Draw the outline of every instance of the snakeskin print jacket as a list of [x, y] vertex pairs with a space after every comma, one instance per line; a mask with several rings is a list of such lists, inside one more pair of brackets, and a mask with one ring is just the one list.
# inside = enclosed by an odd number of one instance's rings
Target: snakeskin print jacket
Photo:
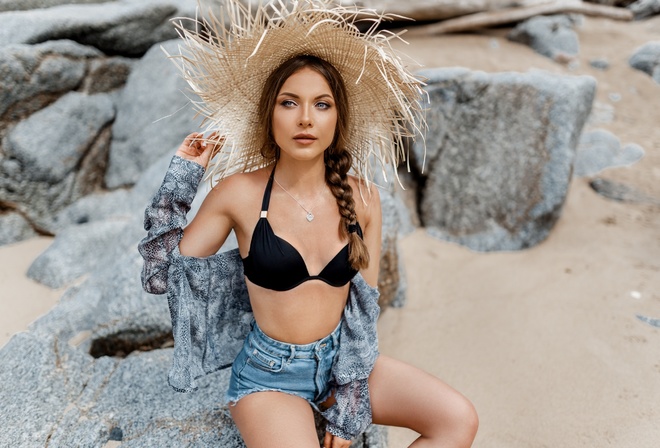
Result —
[[[191, 204], [204, 173], [204, 167], [174, 155], [161, 187], [145, 211], [145, 229], [149, 233], [137, 246], [144, 260], [142, 283], [145, 290], [153, 294], [166, 294], [172, 321], [174, 345], [172, 366], [167, 380], [176, 391], [187, 392], [197, 389], [195, 380], [204, 375], [230, 366], [238, 353], [249, 330], [252, 314], [240, 255], [237, 249], [202, 258], [181, 255], [178, 248]], [[340, 346], [333, 365], [331, 382], [335, 392], [336, 403], [322, 413], [328, 423], [326, 429], [334, 435], [350, 440], [365, 430], [371, 422], [371, 406], [367, 379], [378, 355], [376, 324], [379, 313], [377, 288], [370, 287], [358, 272], [351, 282], [349, 296], [343, 315], [340, 332]]]

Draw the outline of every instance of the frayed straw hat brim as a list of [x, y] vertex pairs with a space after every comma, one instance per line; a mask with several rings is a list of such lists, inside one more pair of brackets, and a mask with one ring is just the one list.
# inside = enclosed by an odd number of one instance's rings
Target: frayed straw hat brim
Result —
[[[210, 169], [209, 175], [219, 179], [236, 172], [249, 171], [266, 165], [273, 161], [264, 159], [260, 151], [265, 142], [266, 130], [258, 128], [258, 104], [262, 89], [269, 74], [284, 62], [297, 55], [312, 55], [330, 62], [342, 76], [347, 89], [350, 118], [347, 149], [353, 154], [355, 173], [365, 179], [372, 179], [370, 159], [376, 158], [383, 167], [388, 164], [396, 165], [405, 159], [403, 137], [413, 136], [425, 124], [419, 100], [422, 93], [422, 82], [411, 73], [388, 42], [397, 35], [376, 30], [377, 25], [390, 17], [372, 11], [331, 5], [327, 0], [303, 0], [286, 5], [282, 1], [260, 5], [254, 14], [236, 0], [227, 0], [218, 12], [207, 11], [207, 18], [196, 20], [193, 30], [179, 22], [177, 26], [183, 41], [178, 55], [169, 55], [177, 61], [183, 77], [201, 100], [195, 102], [196, 108], [205, 119], [204, 126], [207, 131], [216, 131], [226, 136], [225, 145]], [[365, 33], [358, 29], [358, 23], [371, 25]]]

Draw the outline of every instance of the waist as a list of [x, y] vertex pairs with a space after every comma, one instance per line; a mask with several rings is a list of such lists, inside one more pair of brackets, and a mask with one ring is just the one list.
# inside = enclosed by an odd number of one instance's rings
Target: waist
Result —
[[255, 320], [252, 324], [252, 329], [248, 337], [249, 344], [256, 344], [260, 349], [269, 353], [274, 356], [285, 356], [289, 358], [313, 358], [317, 353], [338, 348], [341, 325], [341, 319], [335, 329], [328, 335], [316, 341], [306, 344], [292, 344], [272, 338], [263, 332]]

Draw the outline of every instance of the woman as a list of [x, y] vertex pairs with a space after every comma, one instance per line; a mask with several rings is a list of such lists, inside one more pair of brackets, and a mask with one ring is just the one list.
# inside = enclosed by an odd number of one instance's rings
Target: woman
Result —
[[[301, 53], [287, 59], [270, 72], [262, 86], [258, 104], [256, 133], [265, 133], [260, 146], [263, 167], [227, 176], [210, 191], [193, 221], [181, 233], [176, 224], [154, 233], [152, 224], [177, 209], [159, 194], [147, 216], [149, 235], [139, 247], [145, 258], [145, 289], [161, 270], [147, 265], [183, 263], [213, 257], [233, 229], [236, 236], [254, 321], [233, 364], [227, 399], [234, 420], [248, 447], [318, 447], [312, 408], [321, 411], [329, 423], [323, 443], [324, 448], [349, 447], [351, 438], [364, 429], [364, 422], [407, 427], [421, 433], [412, 446], [471, 446], [478, 424], [474, 408], [463, 396], [427, 373], [377, 353], [375, 330], [377, 286], [381, 241], [381, 209], [377, 190], [347, 172], [354, 165], [350, 147], [354, 133], [350, 105], [352, 99], [336, 66], [317, 56]], [[226, 135], [192, 133], [176, 152], [176, 165], [170, 172], [204, 172], [212, 156], [225, 145]], [[170, 267], [169, 278], [164, 279], [171, 302], [176, 345], [178, 330], [188, 320], [177, 315], [179, 307], [171, 301], [189, 284]], [[163, 246], [161, 237], [173, 231], [179, 236]], [[186, 173], [172, 176], [185, 190]], [[185, 345], [200, 332], [197, 328], [186, 335]], [[354, 200], [352, 192], [362, 191], [364, 200]], [[363, 370], [343, 381], [344, 373]]]

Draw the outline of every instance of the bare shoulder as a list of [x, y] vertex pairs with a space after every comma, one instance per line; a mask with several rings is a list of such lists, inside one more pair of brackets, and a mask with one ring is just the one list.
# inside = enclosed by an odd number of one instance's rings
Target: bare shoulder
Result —
[[270, 169], [268, 167], [245, 173], [237, 173], [226, 177], [216, 184], [208, 194], [207, 199], [211, 201], [215, 207], [233, 215], [244, 209], [254, 209], [254, 204], [260, 204], [264, 189], [267, 182]]

